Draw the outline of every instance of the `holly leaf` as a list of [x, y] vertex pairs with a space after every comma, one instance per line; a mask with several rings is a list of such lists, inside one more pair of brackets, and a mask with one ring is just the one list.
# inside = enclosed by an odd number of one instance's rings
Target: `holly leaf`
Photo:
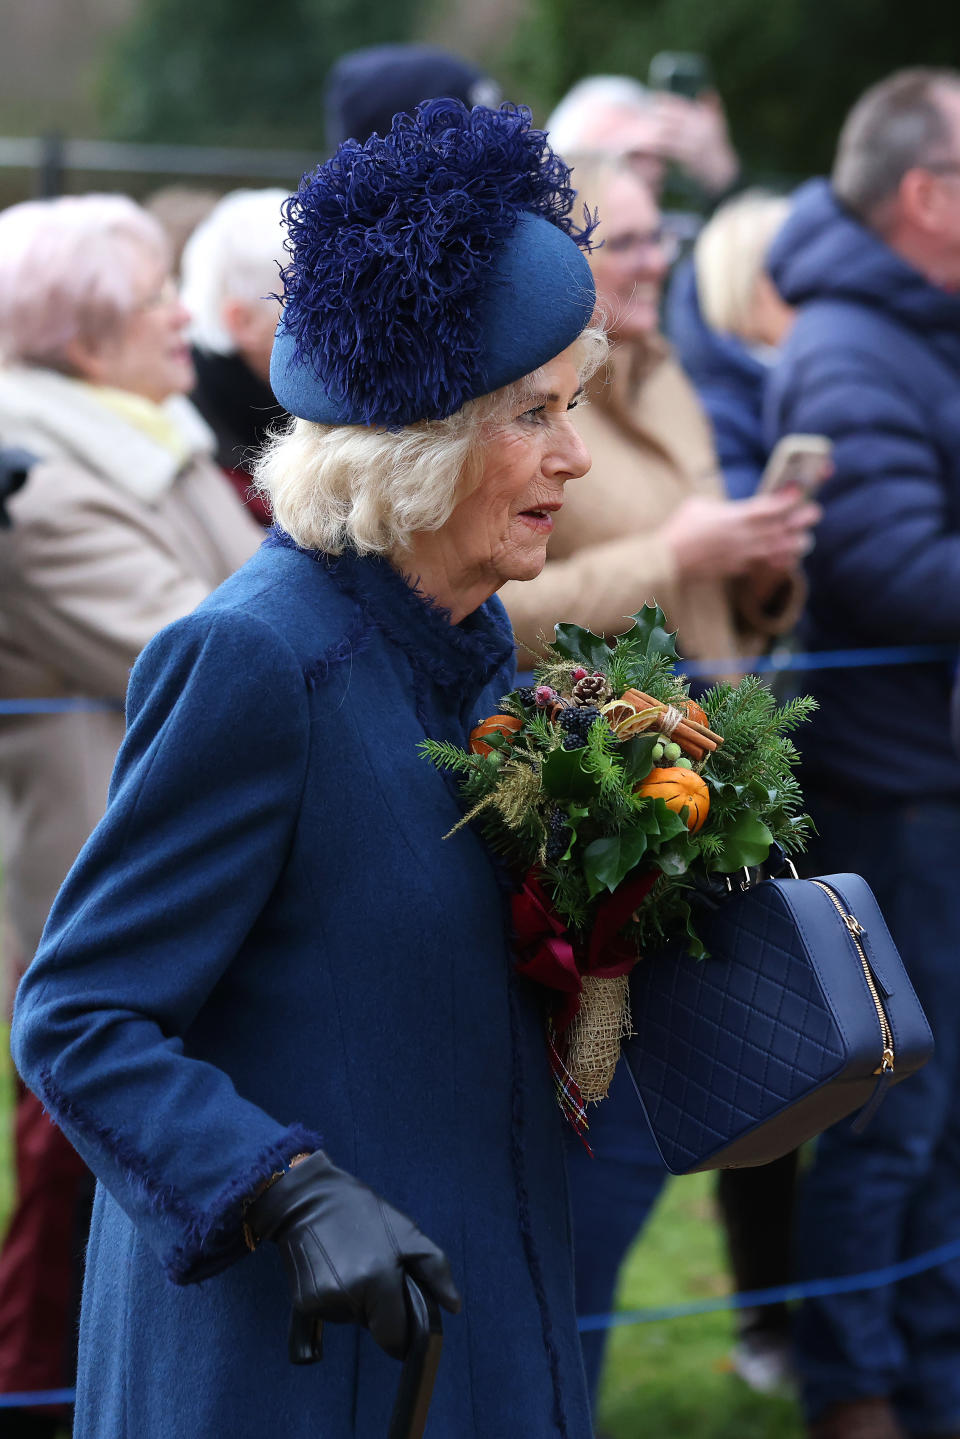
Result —
[[603, 637], [596, 635], [589, 630], [571, 623], [560, 623], [555, 626], [555, 636], [551, 647], [560, 657], [584, 666], [592, 672], [598, 670], [604, 673], [612, 652]]
[[725, 873], [733, 872], [745, 867], [749, 868], [761, 864], [767, 857], [774, 838], [769, 828], [752, 813], [744, 812], [738, 816], [722, 836], [723, 851], [710, 861], [710, 869]]
[[586, 752], [585, 748], [568, 750], [559, 748], [549, 752], [541, 763], [541, 781], [543, 790], [553, 798], [578, 802], [588, 801], [598, 796], [600, 785], [597, 776], [584, 770], [582, 760]]
[[621, 638], [628, 638], [644, 647], [646, 656], [663, 655], [675, 662], [680, 660], [675, 646], [676, 632], [667, 631], [664, 612], [657, 605], [646, 605], [632, 617], [635, 623]]

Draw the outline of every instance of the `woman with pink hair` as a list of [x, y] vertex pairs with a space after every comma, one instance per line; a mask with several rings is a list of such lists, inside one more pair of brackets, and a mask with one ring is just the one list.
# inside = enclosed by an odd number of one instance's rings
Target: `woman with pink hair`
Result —
[[[172, 280], [167, 242], [157, 221], [122, 196], [92, 195], [18, 204], [0, 215], [0, 441], [21, 446], [38, 458], [25, 486], [11, 499], [0, 564], [0, 698], [41, 701], [52, 711], [0, 717], [0, 820], [9, 978], [29, 962], [60, 883], [105, 808], [109, 776], [125, 729], [122, 705], [129, 669], [153, 633], [190, 610], [255, 551], [261, 534], [211, 457], [212, 435], [184, 397], [195, 380], [185, 333], [188, 317]], [[70, 1378], [71, 1290], [84, 1235], [77, 1233], [77, 1203], [86, 1181], [85, 1168], [32, 1095], [21, 1089], [15, 1117], [19, 1196], [0, 1263], [0, 1393], [56, 1389]], [[51, 1410], [6, 1415], [4, 1433], [52, 1434], [58, 1421]]]

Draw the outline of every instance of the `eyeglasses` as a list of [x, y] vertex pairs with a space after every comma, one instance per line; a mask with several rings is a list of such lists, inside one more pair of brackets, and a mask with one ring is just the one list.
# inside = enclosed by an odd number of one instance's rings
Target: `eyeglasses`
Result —
[[623, 256], [633, 252], [642, 253], [658, 252], [668, 265], [676, 259], [680, 245], [679, 237], [670, 230], [659, 228], [647, 233], [628, 232], [612, 236], [606, 239], [603, 248], [611, 255]]
[[180, 298], [180, 291], [176, 280], [171, 276], [167, 276], [159, 287], [147, 297], [132, 307], [133, 313], [140, 313], [177, 304]]

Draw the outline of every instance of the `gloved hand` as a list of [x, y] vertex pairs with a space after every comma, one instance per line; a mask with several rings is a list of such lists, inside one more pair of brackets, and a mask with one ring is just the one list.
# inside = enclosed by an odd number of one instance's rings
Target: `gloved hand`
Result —
[[403, 1359], [408, 1347], [408, 1317], [404, 1289], [405, 1272], [452, 1314], [462, 1306], [444, 1255], [406, 1216], [394, 1209], [358, 1179], [334, 1166], [322, 1151], [317, 1151], [288, 1171], [247, 1206], [246, 1221], [256, 1238], [273, 1240], [279, 1247], [294, 1300], [289, 1339], [291, 1361], [301, 1365], [321, 1358], [322, 1321], [357, 1322], [367, 1326], [376, 1342], [392, 1357]]

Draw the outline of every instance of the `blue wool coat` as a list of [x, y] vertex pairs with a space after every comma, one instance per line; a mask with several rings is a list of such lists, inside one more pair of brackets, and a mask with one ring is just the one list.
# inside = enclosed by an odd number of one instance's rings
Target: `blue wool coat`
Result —
[[[822, 649], [960, 643], [960, 296], [935, 286], [840, 206], [824, 180], [802, 186], [768, 256], [768, 268], [783, 297], [800, 311], [767, 390], [767, 441], [789, 432], [825, 433], [834, 443], [835, 474], [819, 494], [824, 511], [807, 564], [809, 603], [800, 634], [803, 648]], [[950, 745], [949, 707], [953, 662], [816, 671], [808, 685], [822, 704], [819, 714], [800, 736], [805, 778], [855, 796], [960, 798], [960, 761]], [[860, 718], [855, 743], [851, 742], [851, 706]]]
[[117, 764], [108, 811], [66, 882], [19, 995], [12, 1037], [16, 1064], [99, 1178], [83, 1308], [75, 1439], [259, 1439], [268, 1432], [294, 1439], [382, 1439], [400, 1370], [359, 1327], [327, 1325], [323, 1362], [296, 1369], [287, 1360], [288, 1287], [271, 1244], [249, 1255], [241, 1240], [240, 1201], [285, 1158], [317, 1144], [415, 1220], [447, 1252], [465, 1307], [445, 1322], [445, 1345], [427, 1433], [438, 1439], [585, 1439], [591, 1431], [575, 1318], [561, 1123], [548, 1070], [539, 997], [512, 973], [503, 888], [483, 844], [470, 829], [442, 838], [461, 816], [455, 788], [416, 751], [425, 734], [460, 742], [512, 682], [512, 646], [505, 614], [496, 599], [454, 627], [379, 559], [320, 560], [276, 538], [189, 617], [160, 633], [140, 658], [129, 685], [129, 732]]
[[708, 326], [700, 309], [693, 262], [687, 259], [675, 271], [668, 294], [665, 316], [666, 330], [682, 366], [694, 386], [711, 423], [727, 492], [732, 499], [748, 498], [756, 492], [768, 457], [763, 418], [764, 391], [770, 367], [734, 335], [721, 333]]

